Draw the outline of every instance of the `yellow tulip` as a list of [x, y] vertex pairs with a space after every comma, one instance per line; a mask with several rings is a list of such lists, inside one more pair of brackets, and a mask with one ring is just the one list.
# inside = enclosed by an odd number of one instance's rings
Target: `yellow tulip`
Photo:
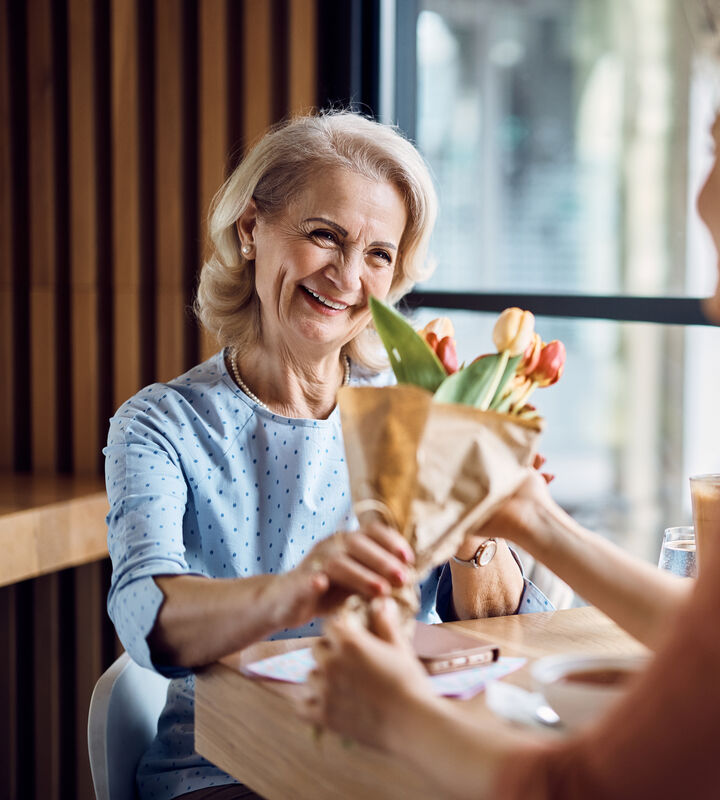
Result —
[[500, 315], [494, 327], [493, 334], [493, 341], [499, 353], [508, 352], [509, 356], [513, 357], [523, 354], [532, 341], [534, 332], [534, 316], [531, 312], [515, 307], [504, 309]]

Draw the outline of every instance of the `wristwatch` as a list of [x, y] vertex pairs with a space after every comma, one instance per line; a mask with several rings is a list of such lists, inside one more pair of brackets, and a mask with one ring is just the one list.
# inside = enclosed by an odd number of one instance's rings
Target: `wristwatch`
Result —
[[493, 538], [489, 538], [480, 544], [473, 557], [468, 560], [464, 560], [460, 559], [455, 556], [452, 557], [453, 561], [464, 566], [469, 566], [475, 568], [485, 566], [491, 562], [494, 557], [497, 550], [497, 541]]

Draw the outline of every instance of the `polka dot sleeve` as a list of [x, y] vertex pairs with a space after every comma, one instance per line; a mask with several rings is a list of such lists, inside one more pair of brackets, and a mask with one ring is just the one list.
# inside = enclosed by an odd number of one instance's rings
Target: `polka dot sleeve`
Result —
[[108, 601], [108, 612], [115, 625], [119, 638], [133, 659], [144, 667], [153, 668], [146, 639], [154, 624], [163, 596], [151, 576], [161, 574], [176, 574], [190, 572], [184, 553], [182, 527], [186, 504], [187, 485], [174, 450], [157, 431], [150, 421], [134, 411], [131, 404], [127, 404], [111, 421], [106, 455], [106, 483], [110, 508], [107, 518], [109, 551], [113, 566], [113, 576]]

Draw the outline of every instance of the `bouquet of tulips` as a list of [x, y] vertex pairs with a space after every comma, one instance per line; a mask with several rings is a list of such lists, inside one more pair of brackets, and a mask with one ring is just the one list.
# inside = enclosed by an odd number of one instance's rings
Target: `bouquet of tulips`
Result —
[[440, 363], [442, 372], [434, 365], [434, 374], [430, 375], [428, 354], [412, 339], [414, 352], [407, 352], [404, 358], [393, 343], [399, 331], [410, 327], [405, 320], [389, 308], [373, 300], [375, 321], [399, 382], [416, 384], [433, 392], [435, 401], [463, 403], [482, 409], [526, 416], [537, 416], [534, 406], [528, 405], [527, 400], [536, 388], [550, 386], [558, 381], [563, 372], [566, 355], [565, 346], [558, 339], [545, 344], [534, 328], [533, 313], [517, 308], [508, 308], [501, 313], [494, 327], [492, 338], [498, 353], [478, 356], [469, 366], [458, 368], [453, 326], [448, 318], [439, 318], [432, 321], [419, 332], [419, 336]]
[[[372, 513], [399, 530], [415, 549], [417, 578], [455, 553], [465, 537], [483, 524], [503, 500], [513, 494], [532, 468], [544, 420], [527, 401], [536, 388], [554, 384], [562, 374], [566, 353], [561, 341], [544, 344], [534, 329], [534, 316], [518, 308], [507, 308], [498, 318], [492, 335], [497, 352], [479, 356], [469, 364], [458, 365], [453, 327], [448, 319], [434, 320], [417, 333], [402, 316], [376, 299], [370, 298], [374, 321], [398, 383], [388, 387], [343, 387], [338, 395], [354, 509], [359, 520]], [[416, 591], [399, 590], [396, 598], [410, 620], [418, 609]], [[360, 600], [354, 597], [348, 607], [349, 613], [365, 614]]]

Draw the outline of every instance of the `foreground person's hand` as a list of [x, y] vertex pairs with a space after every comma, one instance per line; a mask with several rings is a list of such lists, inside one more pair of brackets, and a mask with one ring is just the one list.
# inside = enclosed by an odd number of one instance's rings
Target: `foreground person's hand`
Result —
[[566, 516], [551, 496], [547, 486], [548, 480], [546, 475], [533, 470], [528, 475], [515, 494], [503, 502], [492, 516], [479, 531], [486, 537], [502, 537], [514, 542], [539, 558], [546, 545], [547, 532], [555, 520]]
[[309, 678], [305, 712], [311, 721], [362, 742], [386, 749], [395, 750], [397, 742], [420, 707], [434, 704], [437, 700], [423, 668], [400, 631], [396, 604], [390, 599], [382, 598], [371, 603], [370, 618], [372, 632], [339, 620], [329, 621], [324, 637], [315, 644], [313, 651], [317, 666]]
[[396, 531], [381, 523], [374, 523], [354, 532], [339, 532], [318, 543], [295, 569], [279, 577], [277, 604], [283, 627], [293, 627], [303, 624], [317, 616], [323, 616], [334, 611], [349, 595], [358, 594], [368, 599], [389, 595], [393, 589], [401, 587], [411, 579], [411, 566], [414, 561], [414, 555], [406, 540]]

